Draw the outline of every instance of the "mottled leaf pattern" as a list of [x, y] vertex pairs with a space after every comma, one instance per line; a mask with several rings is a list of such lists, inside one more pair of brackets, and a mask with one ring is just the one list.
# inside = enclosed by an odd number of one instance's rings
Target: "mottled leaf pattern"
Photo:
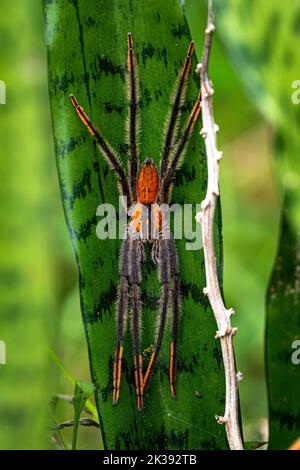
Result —
[[[163, 124], [169, 108], [169, 98], [190, 40], [188, 28], [177, 0], [152, 1], [130, 0], [44, 0], [49, 64], [49, 84], [59, 178], [66, 219], [76, 258], [79, 272], [82, 313], [89, 350], [92, 379], [96, 387], [96, 399], [105, 447], [111, 449], [227, 449], [225, 430], [215, 422], [214, 414], [222, 414], [224, 407], [224, 373], [218, 341], [214, 339], [216, 326], [210, 307], [202, 292], [205, 283], [202, 251], [185, 251], [185, 240], [178, 241], [178, 245], [183, 289], [183, 311], [180, 332], [180, 354], [178, 366], [177, 399], [172, 400], [168, 384], [169, 333], [166, 334], [158, 370], [145, 397], [145, 411], [141, 414], [137, 411], [133, 377], [133, 358], [131, 337], [128, 329], [124, 346], [123, 374], [120, 401], [116, 407], [112, 407], [112, 372], [116, 334], [115, 317], [115, 305], [118, 277], [118, 256], [120, 244], [118, 240], [99, 240], [96, 236], [96, 209], [101, 202], [119, 204], [115, 175], [109, 170], [86, 131], [78, 120], [69, 101], [69, 94], [74, 93], [103, 134], [119, 152], [123, 161], [127, 161], [127, 149], [124, 145], [124, 127], [127, 113], [125, 89], [126, 40], [128, 31], [132, 31], [141, 81], [141, 111], [142, 117], [141, 160], [151, 156], [158, 164], [161, 147]], [[200, 203], [206, 187], [206, 160], [202, 141], [195, 131], [184, 163], [176, 179], [173, 200], [179, 203]], [[157, 274], [151, 261], [146, 261], [143, 271], [143, 360], [145, 365], [149, 359], [149, 348], [153, 342], [159, 293]], [[191, 79], [184, 115], [185, 119], [197, 95], [197, 78]], [[220, 210], [217, 215], [216, 232], [218, 258], [221, 251]]]
[[300, 317], [299, 313], [300, 297], [300, 238], [295, 236], [294, 230], [287, 215], [287, 208], [283, 214], [281, 239], [272, 277], [268, 291], [267, 304], [266, 355], [266, 360], [270, 417], [270, 425], [269, 448], [274, 449], [287, 449], [300, 434], [300, 404], [299, 400], [300, 380], [300, 364], [293, 360], [293, 355], [296, 351], [293, 347], [293, 343], [298, 340], [298, 350], [300, 346]]

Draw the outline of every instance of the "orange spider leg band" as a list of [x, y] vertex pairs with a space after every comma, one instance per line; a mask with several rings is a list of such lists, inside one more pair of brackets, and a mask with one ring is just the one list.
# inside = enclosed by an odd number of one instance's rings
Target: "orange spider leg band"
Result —
[[144, 387], [145, 387], [148, 381], [151, 377], [149, 378], [150, 371], [155, 357], [155, 352], [153, 352], [150, 358], [150, 359], [146, 373], [144, 379], [143, 383]]
[[135, 379], [136, 391], [137, 397], [138, 409], [140, 412], [143, 408], [143, 385], [142, 364], [142, 357], [140, 354], [138, 360], [139, 364], [137, 364], [136, 358], [134, 358], [135, 370]]
[[71, 102], [75, 109], [77, 114], [81, 120], [87, 128], [91, 135], [94, 136], [97, 134], [96, 130], [91, 122], [89, 118], [86, 114], [84, 110], [78, 103], [74, 95], [70, 95]]
[[189, 46], [188, 51], [184, 64], [183, 69], [183, 73], [184, 79], [187, 79], [188, 77], [191, 66], [192, 60], [194, 53], [195, 48], [194, 43], [193, 41], [192, 41]]
[[122, 363], [123, 347], [121, 346], [117, 349], [116, 353], [114, 366], [113, 381], [113, 404], [117, 403], [119, 399], [120, 388], [121, 376]]
[[131, 72], [134, 66], [134, 54], [133, 43], [132, 34], [130, 33], [128, 33], [128, 52], [127, 59], [128, 67], [128, 71]]

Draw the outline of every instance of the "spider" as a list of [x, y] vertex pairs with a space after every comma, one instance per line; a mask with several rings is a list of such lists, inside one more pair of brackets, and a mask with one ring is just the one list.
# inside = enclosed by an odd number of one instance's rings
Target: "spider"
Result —
[[[189, 137], [199, 116], [201, 107], [200, 93], [180, 138], [178, 135], [179, 121], [185, 98], [189, 74], [194, 52], [194, 41], [190, 43], [185, 60], [176, 82], [175, 91], [171, 99], [171, 110], [165, 125], [164, 139], [159, 171], [151, 159], [147, 159], [141, 164], [138, 157], [139, 115], [139, 80], [134, 51], [132, 34], [128, 32], [127, 47], [127, 90], [129, 109], [126, 130], [126, 140], [130, 154], [128, 164], [128, 175], [126, 174], [119, 156], [100, 134], [74, 96], [70, 95], [71, 101], [79, 117], [95, 140], [103, 156], [118, 178], [118, 188], [121, 196], [126, 196], [129, 205], [132, 209], [128, 213], [138, 236], [133, 236], [127, 227], [127, 236], [123, 239], [120, 253], [119, 272], [120, 277], [116, 309], [117, 337], [113, 374], [113, 405], [119, 401], [123, 348], [123, 339], [129, 313], [132, 327], [134, 362], [134, 375], [138, 410], [142, 411], [144, 404], [144, 390], [148, 386], [156, 367], [165, 329], [169, 306], [172, 315], [171, 322], [170, 364], [169, 372], [171, 396], [176, 397], [175, 385], [177, 341], [181, 306], [179, 268], [175, 242], [171, 237], [163, 238], [161, 234], [162, 230], [162, 219], [159, 207], [170, 200], [174, 176], [184, 156]], [[153, 262], [157, 265], [161, 289], [156, 337], [147, 369], [144, 376], [143, 371], [141, 351], [141, 328], [142, 306], [140, 285], [142, 280], [141, 265], [145, 258], [144, 243], [150, 243]], [[141, 205], [147, 209], [147, 224], [151, 225], [151, 207], [158, 206], [158, 223], [159, 236], [154, 241], [149, 230], [144, 238], [141, 234]]]

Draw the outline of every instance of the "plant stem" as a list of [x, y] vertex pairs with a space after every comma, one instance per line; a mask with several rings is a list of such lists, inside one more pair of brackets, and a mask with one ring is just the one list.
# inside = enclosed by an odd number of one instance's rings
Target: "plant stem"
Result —
[[232, 327], [230, 319], [234, 309], [226, 309], [221, 294], [217, 273], [213, 231], [216, 202], [219, 195], [219, 163], [222, 153], [218, 151], [216, 143], [216, 135], [218, 128], [214, 120], [212, 101], [213, 89], [208, 73], [208, 66], [212, 42], [212, 38], [215, 27], [213, 21], [212, 1], [209, 1], [206, 34], [202, 63], [198, 65], [197, 70], [200, 75], [201, 81], [202, 111], [203, 128], [200, 133], [204, 138], [207, 156], [208, 178], [206, 197], [201, 204], [201, 210], [196, 217], [197, 221], [201, 222], [205, 263], [206, 285], [204, 292], [208, 297], [211, 306], [217, 323], [218, 329], [216, 336], [220, 338], [225, 373], [226, 389], [226, 400], [224, 416], [216, 416], [218, 423], [225, 425], [230, 450], [243, 450], [243, 444], [239, 427], [238, 406], [238, 382], [243, 377], [241, 373], [236, 374], [234, 354], [232, 339], [238, 329]]

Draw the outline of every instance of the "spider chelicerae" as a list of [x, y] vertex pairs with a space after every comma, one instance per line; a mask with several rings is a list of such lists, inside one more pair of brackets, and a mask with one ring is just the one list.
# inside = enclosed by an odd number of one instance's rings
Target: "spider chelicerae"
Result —
[[[126, 129], [126, 138], [129, 151], [128, 176], [118, 155], [94, 126], [74, 96], [69, 96], [77, 114], [95, 140], [103, 156], [118, 178], [118, 188], [121, 196], [125, 196], [130, 207], [129, 213], [131, 220], [121, 247], [119, 271], [120, 278], [116, 311], [117, 337], [113, 375], [113, 405], [119, 401], [123, 348], [123, 339], [129, 312], [131, 317], [134, 356], [135, 382], [138, 411], [143, 409], [144, 391], [151, 379], [156, 366], [166, 325], [169, 307], [171, 312], [170, 367], [169, 371], [171, 395], [175, 398], [176, 359], [177, 341], [181, 306], [179, 268], [175, 242], [172, 238], [163, 236], [162, 231], [163, 224], [161, 207], [169, 202], [175, 174], [183, 158], [188, 143], [188, 139], [199, 116], [201, 107], [201, 98], [199, 94], [182, 134], [178, 136], [181, 112], [184, 104], [189, 74], [194, 52], [194, 42], [190, 43], [182, 69], [179, 74], [171, 101], [171, 110], [165, 125], [163, 148], [159, 172], [152, 159], [147, 159], [140, 165], [138, 153], [138, 140], [140, 123], [139, 110], [139, 81], [134, 52], [132, 35], [128, 32], [127, 75], [127, 88], [129, 111]], [[158, 267], [158, 274], [161, 285], [157, 332], [151, 356], [144, 376], [143, 374], [141, 348], [141, 326], [142, 306], [140, 285], [142, 280], [141, 267], [144, 256], [144, 243], [152, 243], [152, 260]], [[158, 231], [158, 237], [152, 238], [152, 230], [146, 230], [146, 236], [142, 236], [142, 212], [141, 207], [146, 208], [148, 228], [154, 223]]]

